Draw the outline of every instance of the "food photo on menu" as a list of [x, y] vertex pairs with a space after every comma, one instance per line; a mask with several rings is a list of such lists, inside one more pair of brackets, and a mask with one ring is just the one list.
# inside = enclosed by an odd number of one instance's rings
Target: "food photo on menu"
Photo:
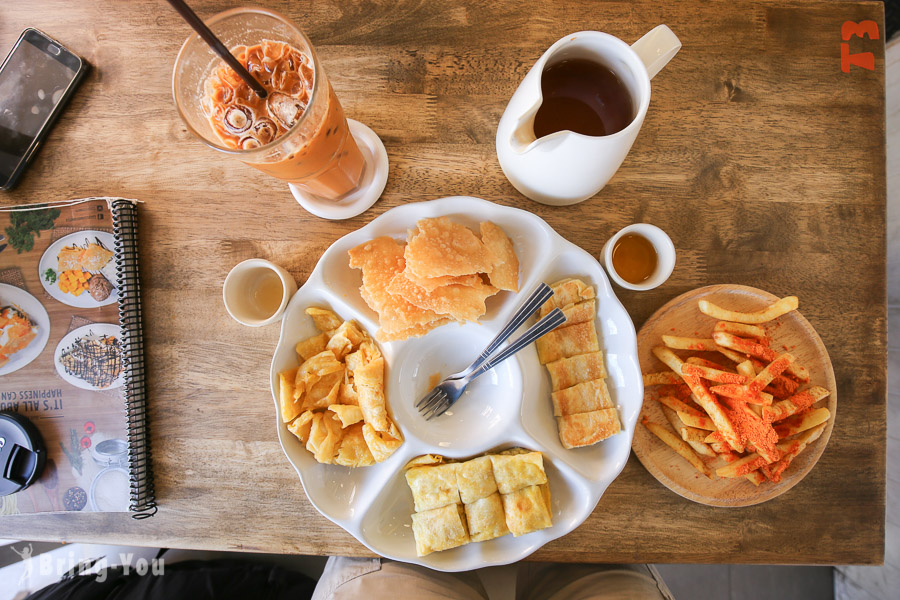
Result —
[[[106, 597], [144, 597], [665, 599], [688, 597], [844, 597], [849, 576], [828, 565], [884, 563], [886, 460], [885, 192], [883, 114], [886, 20], [870, 3], [841, 2], [800, 6], [780, 0], [716, 4], [496, 3], [265, 3], [240, 7], [176, 0], [57, 7], [42, 1], [0, 10], [0, 41], [13, 44], [0, 69], [0, 504], [0, 538], [74, 542], [81, 561], [59, 573], [28, 572], [33, 548], [19, 554], [18, 597], [65, 598], [80, 589]], [[840, 158], [822, 150], [838, 120], [880, 135], [875, 142], [850, 142]], [[191, 554], [193, 548], [294, 555], [291, 569], [235, 553], [222, 560]], [[87, 160], [60, 145], [83, 137], [84, 128], [98, 129], [94, 170], [77, 175]], [[133, 554], [97, 557], [91, 543], [155, 548], [140, 567]], [[733, 563], [810, 564], [818, 567], [757, 567], [754, 585], [732, 577]], [[847, 91], [840, 98], [816, 77], [826, 62]], [[143, 141], [111, 139], [125, 113]], [[701, 577], [655, 563], [714, 563]], [[65, 22], [96, 27], [95, 39], [67, 34]], [[793, 63], [774, 40], [808, 55]], [[142, 75], [122, 66], [142, 56]]]

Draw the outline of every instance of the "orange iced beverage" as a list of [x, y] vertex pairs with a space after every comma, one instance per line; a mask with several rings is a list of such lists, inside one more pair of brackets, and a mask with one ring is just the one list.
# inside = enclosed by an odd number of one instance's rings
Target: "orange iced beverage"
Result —
[[355, 189], [362, 179], [365, 160], [349, 130], [343, 110], [329, 82], [324, 78], [316, 88], [314, 63], [309, 56], [286, 43], [274, 41], [265, 41], [253, 46], [236, 46], [231, 52], [265, 88], [268, 93], [267, 99], [260, 99], [243, 80], [223, 62], [213, 70], [204, 82], [201, 106], [213, 131], [226, 147], [236, 150], [249, 150], [265, 146], [289, 135], [300, 121], [306, 121], [304, 128], [308, 133], [299, 137], [296, 145], [287, 144], [282, 160], [267, 162], [246, 162], [259, 170], [299, 186], [320, 197], [337, 200]]

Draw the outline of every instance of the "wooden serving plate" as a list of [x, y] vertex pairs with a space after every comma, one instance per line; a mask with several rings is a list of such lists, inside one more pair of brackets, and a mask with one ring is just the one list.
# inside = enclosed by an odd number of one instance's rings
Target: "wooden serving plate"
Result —
[[[800, 482], [818, 461], [831, 435], [836, 412], [836, 383], [829, 355], [821, 339], [809, 322], [796, 310], [765, 325], [772, 338], [772, 348], [780, 353], [786, 345], [801, 364], [810, 370], [810, 385], [821, 385], [832, 393], [814, 406], [826, 406], [832, 414], [821, 436], [795, 458], [778, 483], [767, 481], [757, 487], [744, 478], [707, 478], [644, 427], [637, 425], [633, 442], [633, 450], [646, 469], [660, 482], [674, 492], [692, 501], [712, 506], [742, 507], [765, 502], [784, 493]], [[760, 310], [779, 298], [758, 288], [736, 285], [713, 285], [690, 291], [670, 301], [653, 314], [640, 330], [637, 340], [640, 365], [644, 373], [669, 370], [652, 353], [652, 347], [662, 344], [663, 334], [710, 338], [716, 320], [698, 311], [698, 300], [707, 299], [724, 308], [745, 312]], [[659, 403], [652, 399], [656, 388], [650, 387], [645, 390], [643, 413], [652, 421], [668, 425]], [[675, 351], [683, 356], [688, 355], [682, 351]]]

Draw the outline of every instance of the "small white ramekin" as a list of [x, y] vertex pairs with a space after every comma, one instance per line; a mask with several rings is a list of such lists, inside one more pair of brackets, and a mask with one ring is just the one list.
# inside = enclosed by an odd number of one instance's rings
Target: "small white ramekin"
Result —
[[[228, 314], [236, 321], [246, 326], [257, 327], [268, 325], [281, 320], [288, 303], [298, 287], [294, 278], [283, 268], [267, 260], [261, 259], [248, 259], [234, 266], [226, 277], [223, 287], [223, 299]], [[259, 319], [251, 315], [248, 304], [249, 282], [254, 271], [260, 269], [267, 269], [276, 273], [282, 282], [283, 296], [278, 309], [269, 318]]]
[[[661, 229], [653, 225], [644, 223], [630, 225], [622, 229], [609, 239], [604, 246], [601, 253], [603, 263], [611, 279], [618, 285], [626, 289], [640, 291], [656, 288], [667, 280], [673, 271], [676, 260], [676, 253], [674, 245], [669, 236]], [[638, 234], [644, 237], [652, 244], [658, 255], [657, 268], [649, 278], [638, 284], [628, 283], [614, 270], [612, 256], [613, 250], [617, 241], [624, 235], [630, 233]]]

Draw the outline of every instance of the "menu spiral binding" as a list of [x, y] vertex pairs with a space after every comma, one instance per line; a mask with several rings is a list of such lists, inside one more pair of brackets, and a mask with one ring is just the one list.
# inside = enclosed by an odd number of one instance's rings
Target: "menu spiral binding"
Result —
[[153, 516], [157, 511], [152, 471], [152, 456], [149, 431], [143, 332], [138, 259], [137, 207], [134, 201], [116, 198], [108, 200], [113, 219], [117, 286], [120, 292], [119, 314], [124, 352], [124, 369], [130, 486], [130, 510], [134, 519], [143, 519]]

